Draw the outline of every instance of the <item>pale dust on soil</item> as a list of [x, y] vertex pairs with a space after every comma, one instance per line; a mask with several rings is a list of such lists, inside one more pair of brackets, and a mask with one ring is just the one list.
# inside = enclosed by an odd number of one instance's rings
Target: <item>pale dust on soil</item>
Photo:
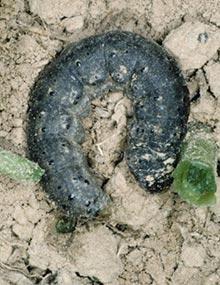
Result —
[[[220, 204], [210, 208], [195, 208], [185, 203], [170, 191], [156, 195], [145, 193], [137, 184], [128, 170], [122, 154], [126, 139], [126, 126], [128, 118], [132, 111], [130, 102], [119, 93], [113, 93], [101, 99], [93, 102], [93, 111], [90, 119], [84, 119], [87, 139], [83, 146], [93, 170], [99, 174], [99, 179], [106, 182], [105, 189], [113, 199], [110, 217], [79, 226], [73, 234], [57, 234], [54, 227], [58, 213], [53, 203], [49, 201], [39, 185], [15, 183], [7, 178], [1, 177], [0, 192], [0, 285], [17, 284], [21, 285], [38, 284], [82, 285], [87, 284], [122, 285], [174, 284], [183, 285], [218, 285], [220, 278], [220, 227]], [[69, 42], [76, 41], [87, 36], [114, 29], [121, 29], [135, 32], [152, 38], [165, 45], [178, 60], [184, 71], [193, 100], [190, 119], [196, 119], [209, 124], [213, 127], [215, 139], [220, 147], [220, 88], [219, 84], [220, 68], [219, 58], [220, 2], [216, 0], [180, 0], [176, 1], [148, 0], [111, 1], [99, 0], [70, 1], [50, 0], [2, 0], [0, 4], [0, 79], [1, 85], [0, 112], [0, 137], [7, 147], [25, 155], [26, 146], [25, 135], [26, 114], [29, 92], [39, 72], [49, 60]]]

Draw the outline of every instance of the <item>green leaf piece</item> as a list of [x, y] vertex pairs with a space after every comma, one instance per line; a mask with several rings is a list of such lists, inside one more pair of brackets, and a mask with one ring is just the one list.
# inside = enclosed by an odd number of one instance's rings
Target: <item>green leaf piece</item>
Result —
[[174, 191], [178, 193], [182, 199], [194, 205], [199, 206], [209, 206], [215, 204], [216, 200], [215, 193], [217, 189], [216, 182], [216, 154], [217, 150], [215, 142], [212, 139], [208, 138], [207, 133], [192, 133], [186, 141], [184, 146], [182, 150], [182, 156], [180, 161], [173, 173], [174, 183]]
[[38, 182], [42, 179], [41, 178], [45, 171], [39, 167], [39, 165], [23, 157], [6, 150], [0, 148], [0, 174], [5, 175], [15, 180], [22, 181], [27, 181]]
[[56, 224], [56, 229], [57, 233], [70, 233], [74, 231], [76, 226], [76, 222], [74, 218], [75, 217], [62, 217], [59, 219], [58, 220]]

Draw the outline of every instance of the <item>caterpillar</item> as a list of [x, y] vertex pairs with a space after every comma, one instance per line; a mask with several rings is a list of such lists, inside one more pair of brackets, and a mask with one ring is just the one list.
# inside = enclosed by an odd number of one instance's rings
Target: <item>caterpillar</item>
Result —
[[170, 184], [172, 179], [170, 175], [177, 162], [180, 151], [180, 147], [186, 133], [189, 110], [189, 93], [179, 67], [175, 60], [158, 43], [134, 33], [119, 31], [112, 31], [104, 34], [92, 36], [84, 39], [77, 43], [73, 43], [68, 46], [54, 59], [45, 67], [38, 77], [31, 91], [29, 100], [27, 132], [28, 153], [31, 159], [39, 164], [45, 171], [42, 181], [45, 189], [51, 199], [55, 201], [60, 208], [76, 217], [94, 217], [108, 204], [109, 198], [104, 192], [89, 168], [87, 160], [82, 150], [81, 145], [85, 138], [85, 134], [82, 124], [82, 119], [89, 115], [91, 108], [91, 101], [111, 91], [120, 91], [132, 101], [134, 114], [128, 125], [127, 143], [124, 152], [125, 158], [130, 171], [141, 187], [152, 192], [159, 191]]

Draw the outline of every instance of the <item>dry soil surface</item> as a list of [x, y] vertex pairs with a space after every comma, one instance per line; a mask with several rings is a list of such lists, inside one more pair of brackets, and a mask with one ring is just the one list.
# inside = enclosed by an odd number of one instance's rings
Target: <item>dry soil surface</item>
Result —
[[[21, 285], [37, 284], [82, 285], [96, 284], [113, 285], [163, 285], [167, 284], [184, 285], [220, 285], [220, 204], [207, 208], [196, 208], [187, 204], [170, 191], [156, 195], [145, 193], [132, 178], [121, 155], [126, 134], [126, 124], [127, 116], [131, 110], [130, 102], [119, 93], [113, 93], [93, 103], [93, 112], [90, 119], [84, 122], [87, 129], [87, 140], [84, 145], [95, 171], [99, 172], [100, 178], [106, 180], [105, 189], [111, 196], [113, 200], [112, 210], [109, 217], [104, 220], [98, 220], [81, 225], [71, 234], [57, 234], [54, 226], [59, 213], [54, 204], [49, 201], [39, 185], [17, 183], [0, 176], [0, 285], [12, 284]], [[38, 74], [53, 56], [70, 42], [105, 31], [115, 29], [129, 30], [154, 39], [169, 50], [177, 59], [185, 75], [192, 99], [191, 110], [191, 118], [207, 123], [212, 126], [215, 138], [220, 147], [220, 0], [111, 0], [0, 0], [0, 84], [1, 88], [0, 107], [0, 138], [19, 153], [25, 155], [26, 151], [25, 131], [27, 103], [30, 89]]]

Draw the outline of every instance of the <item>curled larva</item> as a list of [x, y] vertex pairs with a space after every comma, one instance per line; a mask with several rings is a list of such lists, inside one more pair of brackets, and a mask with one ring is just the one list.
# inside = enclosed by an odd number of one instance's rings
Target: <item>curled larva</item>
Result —
[[127, 144], [125, 155], [130, 170], [142, 188], [152, 191], [158, 191], [170, 184], [171, 180], [170, 174], [175, 166], [179, 153], [181, 143], [185, 135], [189, 109], [189, 100], [188, 91], [182, 75], [176, 63], [161, 46], [136, 34], [125, 32], [113, 31], [105, 34], [91, 37], [70, 45], [42, 71], [32, 90], [29, 104], [28, 119], [28, 145], [31, 159], [37, 162], [46, 171], [43, 180], [44, 187], [49, 196], [63, 209], [74, 216], [81, 216], [92, 217], [105, 207], [109, 199], [102, 190], [95, 177], [91, 173], [84, 155], [80, 146], [84, 139], [84, 132], [81, 122], [82, 118], [89, 115], [91, 101], [95, 98], [114, 90], [120, 90], [133, 101], [134, 115], [129, 122]]

